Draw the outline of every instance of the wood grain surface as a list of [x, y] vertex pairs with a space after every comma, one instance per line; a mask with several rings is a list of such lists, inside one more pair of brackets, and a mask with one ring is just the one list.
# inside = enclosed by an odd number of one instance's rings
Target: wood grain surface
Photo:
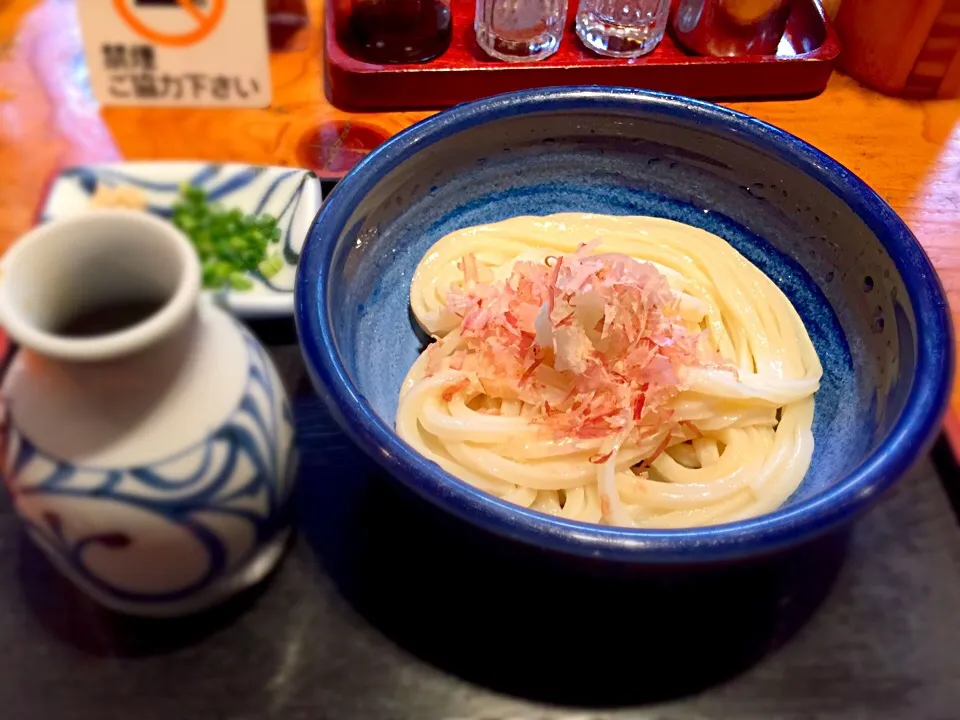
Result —
[[[73, 0], [0, 0], [0, 250], [29, 228], [47, 182], [58, 169], [71, 164], [120, 159], [200, 159], [305, 166], [327, 174], [341, 174], [376, 143], [429, 114], [421, 113], [355, 114], [339, 111], [326, 101], [323, 88], [320, 25], [324, 0], [309, 0], [311, 25], [291, 41], [292, 51], [273, 54], [274, 106], [263, 110], [100, 109], [90, 94]], [[835, 74], [826, 92], [812, 100], [736, 103], [731, 106], [792, 132], [845, 164], [879, 192], [904, 217], [930, 255], [948, 291], [957, 323], [960, 306], [960, 131], [960, 100], [918, 102], [889, 98], [866, 89], [844, 76]], [[955, 387], [952, 406], [960, 412], [960, 392]], [[960, 448], [960, 431], [952, 437]]]

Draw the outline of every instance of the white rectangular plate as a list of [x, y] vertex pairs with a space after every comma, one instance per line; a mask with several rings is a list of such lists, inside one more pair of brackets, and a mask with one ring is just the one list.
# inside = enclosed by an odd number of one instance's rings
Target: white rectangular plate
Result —
[[173, 206], [180, 198], [180, 186], [187, 181], [205, 190], [211, 202], [221, 203], [227, 209], [236, 208], [247, 214], [269, 213], [278, 219], [281, 238], [276, 247], [282, 254], [286, 266], [269, 280], [256, 273], [249, 274], [255, 285], [248, 291], [224, 290], [211, 293], [216, 301], [237, 316], [247, 318], [292, 316], [296, 267], [305, 238], [323, 200], [321, 183], [312, 172], [301, 169], [240, 164], [218, 164], [195, 162], [129, 162], [113, 164], [77, 166], [64, 171], [53, 181], [40, 215], [41, 223], [90, 210], [92, 196], [100, 184], [135, 186], [144, 193], [149, 204], [148, 211], [169, 219]]

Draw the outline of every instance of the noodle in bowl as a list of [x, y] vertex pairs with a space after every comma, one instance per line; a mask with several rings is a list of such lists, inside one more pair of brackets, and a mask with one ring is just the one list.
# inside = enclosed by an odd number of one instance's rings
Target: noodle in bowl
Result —
[[[633, 527], [672, 528], [727, 522], [775, 510], [800, 484], [812, 458], [814, 398], [823, 369], [798, 313], [775, 284], [721, 238], [696, 228], [660, 218], [562, 214], [546, 217], [524, 217], [451, 233], [428, 250], [411, 283], [411, 307], [422, 327], [440, 340], [416, 360], [402, 387], [396, 426], [402, 438], [445, 470], [483, 490], [521, 505], [568, 519]], [[570, 375], [600, 370], [580, 361], [580, 368], [558, 372], [563, 349], [569, 351], [576, 314], [554, 308], [554, 336], [538, 344], [541, 299], [531, 302], [516, 291], [526, 278], [515, 271], [523, 262], [536, 267], [558, 259], [582, 286], [573, 298], [590, 325], [603, 324], [604, 306], [594, 288], [596, 275], [630, 259], [647, 263], [646, 286], [660, 282], [676, 318], [668, 323], [656, 309], [661, 328], [647, 318], [610, 354], [607, 373], [616, 380], [632, 372], [634, 383], [617, 382], [610, 404], [597, 399], [604, 377], [577, 391]], [[464, 368], [464, 359], [477, 360], [477, 350], [462, 350], [452, 369], [451, 362], [471, 324], [491, 331], [491, 283], [507, 291], [508, 302], [500, 302], [505, 347], [490, 351], [496, 332], [480, 333], [478, 347], [492, 355]], [[478, 300], [455, 313], [450, 309], [451, 289], [462, 290], [470, 271], [487, 279], [472, 292]], [[529, 350], [503, 388], [503, 356], [525, 343]], [[675, 351], [685, 341], [702, 343], [714, 362], [704, 363]], [[591, 240], [585, 259], [602, 259], [593, 266], [571, 271], [579, 245]], [[615, 324], [610, 322], [592, 338], [584, 334], [585, 351], [603, 361], [594, 348]], [[552, 434], [547, 426], [561, 414], [564, 396], [569, 398], [568, 427]], [[628, 278], [611, 286], [606, 315], [629, 286]], [[635, 363], [623, 348], [637, 348]], [[683, 377], [670, 372], [671, 357]], [[596, 421], [585, 398], [594, 400]], [[465, 271], [464, 258], [478, 267]], [[656, 330], [676, 333], [659, 339]]]
[[[311, 375], [344, 431], [397, 479], [441, 509], [487, 531], [561, 554], [628, 563], [684, 563], [739, 559], [783, 549], [845, 524], [904, 472], [938, 429], [952, 378], [951, 325], [942, 289], [915, 238], [882, 200], [830, 159], [791, 136], [737, 113], [696, 101], [635, 91], [572, 88], [518, 93], [454, 108], [386, 142], [344, 180], [318, 215], [301, 260], [297, 291], [297, 328]], [[502, 341], [516, 330], [517, 344]]]

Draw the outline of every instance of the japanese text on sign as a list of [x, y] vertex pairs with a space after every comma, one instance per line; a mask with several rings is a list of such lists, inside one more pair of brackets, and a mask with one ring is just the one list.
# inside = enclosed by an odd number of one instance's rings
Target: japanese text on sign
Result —
[[166, 99], [177, 101], [188, 98], [199, 103], [211, 99], [229, 104], [234, 98], [244, 101], [261, 90], [257, 79], [225, 74], [214, 75], [196, 72], [175, 74], [157, 72], [154, 47], [147, 45], [126, 46], [117, 44], [104, 44], [102, 49], [104, 67], [110, 72], [109, 94], [112, 99], [121, 100], [133, 97], [140, 99]]
[[228, 3], [218, 0], [78, 0], [92, 85], [100, 102], [113, 105], [231, 106], [265, 106], [271, 101], [265, 13], [262, 2]]

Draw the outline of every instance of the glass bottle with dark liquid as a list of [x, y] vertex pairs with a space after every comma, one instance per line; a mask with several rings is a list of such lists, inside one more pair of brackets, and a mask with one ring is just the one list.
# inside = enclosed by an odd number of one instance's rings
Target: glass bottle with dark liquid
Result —
[[449, 0], [352, 0], [349, 5], [349, 16], [344, 28], [347, 35], [345, 43], [348, 53], [360, 60], [378, 64], [426, 62], [440, 56], [449, 46], [452, 34], [452, 22]]

